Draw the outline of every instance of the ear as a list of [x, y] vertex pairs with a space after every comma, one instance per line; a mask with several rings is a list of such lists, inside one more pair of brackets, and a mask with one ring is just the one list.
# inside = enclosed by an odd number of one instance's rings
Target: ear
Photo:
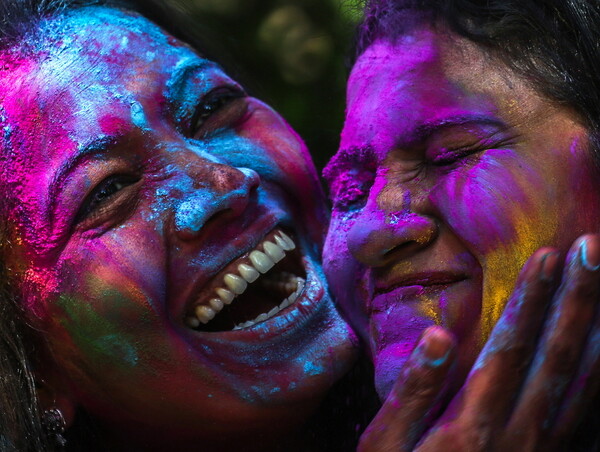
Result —
[[60, 410], [65, 420], [65, 427], [68, 428], [73, 424], [76, 410], [76, 404], [63, 379], [57, 376], [55, 372], [45, 372], [43, 377], [39, 376], [39, 372], [35, 372], [36, 391], [41, 412], [52, 408], [56, 408]]

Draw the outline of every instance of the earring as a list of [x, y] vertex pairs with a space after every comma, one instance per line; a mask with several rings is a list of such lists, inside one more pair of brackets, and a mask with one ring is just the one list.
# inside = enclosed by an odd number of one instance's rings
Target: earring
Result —
[[63, 415], [59, 408], [54, 407], [49, 409], [44, 410], [42, 417], [42, 424], [46, 432], [47, 436], [55, 442], [57, 446], [62, 447], [66, 446], [66, 440], [63, 435], [66, 427], [66, 423]]

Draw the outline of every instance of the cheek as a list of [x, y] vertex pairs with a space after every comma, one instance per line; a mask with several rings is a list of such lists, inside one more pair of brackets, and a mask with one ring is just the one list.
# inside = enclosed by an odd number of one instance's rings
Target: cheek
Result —
[[[303, 211], [312, 213], [304, 220], [310, 223], [309, 231], [312, 239], [315, 243], [321, 244], [324, 231], [328, 221], [328, 217], [324, 202], [325, 200], [318, 176], [309, 153], [302, 140], [293, 129], [278, 116], [269, 111], [261, 111], [256, 112], [250, 120], [244, 125], [243, 136], [252, 144], [255, 151], [248, 156], [252, 161], [247, 162], [247, 166], [256, 170], [262, 176], [266, 174], [273, 180], [286, 188], [294, 198], [300, 201], [300, 206]], [[263, 162], [260, 168], [255, 168], [258, 162]]]
[[[53, 341], [60, 348], [71, 348], [87, 355], [91, 350], [101, 354], [96, 358], [100, 363], [110, 358], [112, 338], [122, 344], [111, 350], [120, 355], [111, 357], [117, 362], [131, 362], [137, 353], [124, 344], [136, 342], [135, 337], [146, 337], [139, 332], [133, 333], [137, 328], [148, 329], [144, 321], [157, 322], [156, 318], [165, 312], [164, 300], [165, 282], [162, 260], [154, 257], [164, 255], [157, 241], [143, 234], [121, 234], [127, 229], [121, 228], [114, 232], [106, 232], [100, 239], [86, 241], [82, 238], [70, 241], [70, 245], [63, 251], [61, 260], [55, 265], [57, 270], [53, 276], [55, 287], [53, 296], [46, 298], [46, 321], [51, 323], [60, 336], [65, 335], [70, 338], [67, 342], [60, 337]], [[130, 337], [130, 341], [123, 338]]]
[[368, 339], [368, 316], [365, 310], [366, 301], [368, 296], [367, 289], [363, 284], [366, 280], [363, 269], [348, 251], [347, 238], [348, 230], [353, 226], [353, 213], [334, 213], [325, 243], [323, 255], [323, 266], [328, 282], [336, 303], [340, 308], [344, 316], [350, 323], [355, 331], [361, 335], [364, 339]]
[[[97, 288], [87, 295], [63, 293], [51, 304], [51, 324], [47, 336], [54, 355], [72, 378], [79, 380], [96, 380], [95, 376], [100, 369], [111, 369], [106, 378], [108, 380], [120, 374], [134, 370], [138, 364], [143, 343], [140, 343], [140, 330], [151, 331], [146, 324], [149, 310], [143, 307], [147, 302], [144, 295], [135, 289], [121, 288], [119, 290], [99, 284]], [[100, 295], [101, 299], [91, 298]], [[127, 306], [127, 309], [117, 308]]]
[[547, 183], [552, 176], [546, 168], [530, 164], [511, 150], [489, 150], [474, 165], [467, 165], [452, 172], [435, 189], [432, 198], [450, 227], [480, 263], [483, 273], [482, 330], [486, 336], [498, 318], [507, 299], [511, 292], [520, 270], [531, 254], [540, 247], [553, 243], [556, 236], [559, 214], [557, 207], [556, 190]]

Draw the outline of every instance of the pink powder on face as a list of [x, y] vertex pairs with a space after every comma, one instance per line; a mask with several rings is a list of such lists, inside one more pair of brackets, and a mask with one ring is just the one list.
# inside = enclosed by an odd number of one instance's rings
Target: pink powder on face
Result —
[[[369, 347], [376, 367], [376, 381], [380, 396], [385, 397], [422, 330], [431, 324], [441, 324], [454, 333], [459, 345], [459, 374], [465, 375], [505, 304], [524, 261], [539, 247], [550, 245], [565, 251], [579, 234], [596, 230], [600, 222], [600, 197], [587, 144], [587, 132], [572, 112], [550, 103], [512, 72], [470, 42], [434, 27], [417, 25], [395, 42], [375, 41], [357, 61], [349, 81], [347, 114], [340, 149], [326, 170], [334, 207], [324, 255], [325, 269], [340, 307]], [[368, 153], [370, 166], [354, 155]]]
[[[25, 44], [33, 51], [21, 62], [13, 58], [10, 74], [0, 80], [1, 119], [4, 130], [1, 184], [14, 202], [6, 209], [14, 244], [8, 260], [17, 281], [29, 321], [44, 334], [53, 359], [79, 404], [91, 417], [101, 417], [104, 425], [139, 425], [131, 437], [182, 450], [191, 443], [211, 446], [249, 436], [277, 422], [276, 440], [283, 440], [312, 414], [334, 382], [347, 372], [354, 357], [354, 337], [329, 298], [317, 255], [327, 216], [313, 167], [304, 145], [275, 112], [256, 99], [243, 95], [225, 101], [225, 108], [249, 112], [234, 119], [211, 111], [211, 117], [219, 126], [198, 131], [192, 121], [196, 109], [207, 107], [209, 94], [238, 86], [218, 68], [137, 15], [102, 7], [78, 9], [44, 21], [36, 40]], [[288, 230], [296, 242], [306, 274], [306, 286], [296, 306], [244, 332], [199, 332], [186, 323], [200, 297], [209, 297], [226, 266], [258, 246], [277, 227]]]

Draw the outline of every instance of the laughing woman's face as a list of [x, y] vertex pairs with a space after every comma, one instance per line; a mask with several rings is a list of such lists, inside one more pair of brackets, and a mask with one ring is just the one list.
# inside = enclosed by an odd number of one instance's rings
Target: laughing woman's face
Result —
[[250, 97], [214, 63], [205, 60], [140, 16], [103, 8], [85, 8], [48, 21], [19, 48], [1, 55], [7, 71], [2, 74], [3, 182], [15, 200], [8, 212], [14, 246], [8, 256], [31, 321], [47, 337], [49, 353], [71, 399], [110, 429], [121, 429], [130, 439], [143, 438], [158, 446], [162, 437], [172, 446], [194, 440], [209, 448], [252, 439], [257, 433], [281, 439], [314, 409], [332, 383], [346, 371], [353, 353], [349, 332], [330, 304], [317, 258], [325, 220], [320, 189], [306, 149], [286, 123], [266, 105]]

